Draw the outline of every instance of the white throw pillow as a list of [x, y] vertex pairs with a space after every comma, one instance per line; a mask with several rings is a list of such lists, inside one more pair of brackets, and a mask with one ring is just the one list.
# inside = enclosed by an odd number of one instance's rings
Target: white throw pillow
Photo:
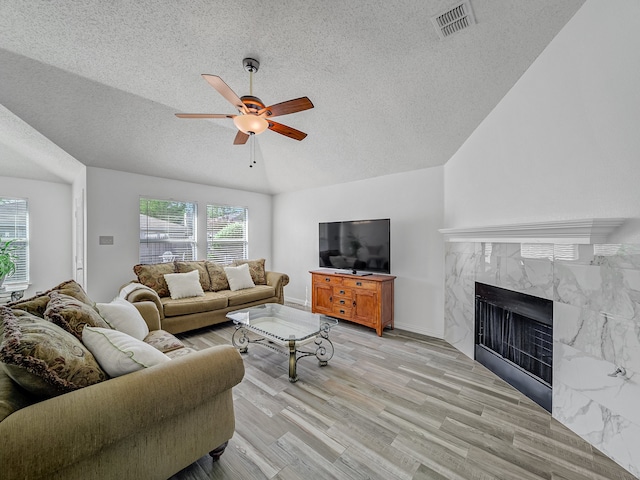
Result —
[[248, 263], [235, 267], [223, 267], [230, 287], [230, 290], [235, 291], [243, 289], [255, 287], [255, 285], [251, 277]]
[[100, 314], [114, 329], [127, 334], [139, 340], [143, 340], [149, 333], [147, 324], [137, 308], [131, 303], [121, 298], [115, 298], [111, 303], [97, 303], [96, 305]]
[[171, 298], [176, 299], [200, 296], [204, 296], [204, 292], [200, 282], [199, 273], [196, 269], [186, 273], [179, 273], [165, 274], [164, 277], [169, 289]]
[[83, 344], [87, 347], [107, 374], [112, 377], [120, 376], [170, 360], [168, 356], [151, 346], [120, 331], [96, 327], [85, 326], [82, 335]]

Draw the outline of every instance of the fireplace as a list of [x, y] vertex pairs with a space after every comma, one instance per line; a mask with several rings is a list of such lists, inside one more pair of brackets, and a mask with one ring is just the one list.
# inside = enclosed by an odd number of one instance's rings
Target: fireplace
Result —
[[551, 411], [552, 395], [553, 325], [553, 301], [480, 283], [475, 283], [475, 359], [548, 411]]

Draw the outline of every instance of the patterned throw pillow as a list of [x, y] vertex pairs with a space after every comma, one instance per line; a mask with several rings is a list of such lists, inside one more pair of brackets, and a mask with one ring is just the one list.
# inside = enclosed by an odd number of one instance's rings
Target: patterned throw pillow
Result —
[[209, 274], [207, 270], [206, 263], [205, 261], [190, 261], [186, 262], [180, 261], [176, 261], [175, 264], [177, 273], [187, 273], [193, 270], [198, 270], [200, 283], [204, 291], [211, 291], [211, 283]]
[[107, 376], [88, 349], [75, 337], [49, 321], [23, 311], [0, 307], [0, 331], [5, 330], [0, 345], [0, 360], [7, 375], [24, 389], [39, 396], [50, 397], [71, 391], [106, 380]]
[[7, 307], [23, 310], [39, 317], [44, 318], [44, 313], [50, 300], [50, 293], [56, 292], [71, 296], [95, 309], [95, 304], [87, 295], [82, 286], [73, 280], [68, 280], [45, 292], [32, 297], [8, 304]]
[[73, 297], [56, 292], [50, 293], [50, 300], [45, 311], [44, 317], [73, 335], [80, 340], [82, 339], [82, 331], [85, 325], [96, 327], [111, 328], [109, 324], [105, 321], [97, 311]]
[[164, 278], [164, 274], [176, 273], [174, 262], [166, 262], [168, 263], [150, 264], [140, 264], [133, 267], [133, 271], [137, 276], [139, 283], [151, 288], [156, 291], [160, 297], [168, 297], [170, 294], [167, 284]]
[[224, 266], [212, 262], [206, 261], [205, 264], [211, 280], [211, 285], [210, 290], [212, 291], [229, 290], [229, 284], [224, 270]]
[[238, 260], [234, 262], [234, 266], [239, 266], [244, 264], [248, 264], [251, 277], [255, 285], [266, 285], [265, 259], [259, 259], [257, 260]]

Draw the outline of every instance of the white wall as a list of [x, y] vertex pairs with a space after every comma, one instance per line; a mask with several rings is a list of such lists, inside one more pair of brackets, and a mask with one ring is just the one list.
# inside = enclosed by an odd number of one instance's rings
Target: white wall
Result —
[[[139, 196], [163, 199], [173, 199], [181, 201], [195, 201], [198, 205], [198, 259], [204, 259], [206, 255], [206, 205], [213, 203], [246, 206], [249, 210], [249, 258], [266, 258], [266, 269], [272, 269], [272, 238], [271, 221], [272, 198], [268, 195], [209, 186], [97, 168], [87, 168], [87, 253], [86, 266], [88, 274], [87, 292], [94, 301], [110, 301], [117, 293], [121, 285], [134, 278], [132, 267], [139, 263]], [[114, 236], [114, 245], [107, 246], [98, 244], [99, 236]]]
[[442, 228], [443, 196], [443, 168], [433, 168], [310, 190], [281, 194], [274, 197], [274, 264], [276, 269], [290, 275], [290, 284], [284, 289], [287, 299], [302, 303], [311, 301], [311, 280], [309, 270], [318, 269], [318, 222], [352, 220], [372, 218], [391, 218], [391, 274], [397, 276], [395, 283], [395, 327], [438, 337], [443, 337], [443, 309], [444, 243], [437, 229]]
[[604, 0], [589, 0], [585, 4], [445, 166], [445, 227], [459, 227], [574, 218], [621, 217], [640, 217], [640, 62], [637, 57], [640, 46], [640, 3], [636, 0], [617, 0], [615, 6]]
[[71, 214], [72, 196], [72, 185], [7, 177], [0, 177], [0, 196], [27, 198], [29, 203], [30, 255], [30, 285], [25, 294], [25, 298], [34, 295], [38, 291], [47, 290], [62, 282], [73, 278], [72, 259], [72, 218]]

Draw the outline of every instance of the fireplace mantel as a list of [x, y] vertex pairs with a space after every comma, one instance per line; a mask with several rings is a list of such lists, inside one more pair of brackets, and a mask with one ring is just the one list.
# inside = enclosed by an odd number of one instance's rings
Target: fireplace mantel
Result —
[[622, 218], [610, 218], [606, 219], [591, 219], [569, 220], [487, 226], [460, 228], [440, 229], [439, 232], [443, 234], [446, 242], [485, 242], [508, 243], [543, 243], [566, 244], [588, 244], [607, 243], [607, 239], [614, 231], [625, 223], [626, 219]]

